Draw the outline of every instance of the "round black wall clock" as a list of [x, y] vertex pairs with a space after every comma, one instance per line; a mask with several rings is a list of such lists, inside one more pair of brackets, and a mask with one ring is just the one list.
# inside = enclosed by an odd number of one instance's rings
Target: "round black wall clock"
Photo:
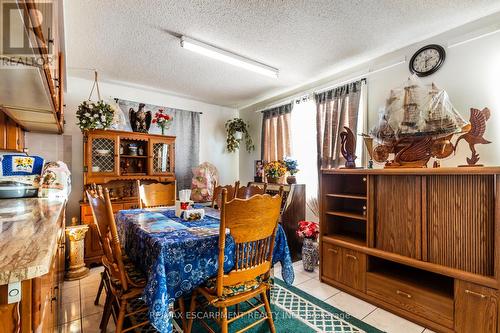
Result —
[[431, 44], [423, 47], [416, 52], [412, 57], [409, 64], [409, 68], [411, 73], [415, 74], [420, 77], [428, 76], [434, 73], [441, 67], [444, 62], [446, 53], [443, 47], [439, 45], [435, 44]]

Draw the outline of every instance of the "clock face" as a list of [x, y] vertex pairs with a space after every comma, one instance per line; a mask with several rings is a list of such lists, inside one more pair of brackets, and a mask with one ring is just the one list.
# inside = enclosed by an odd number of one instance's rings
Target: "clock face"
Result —
[[435, 72], [439, 69], [443, 62], [445, 57], [445, 51], [441, 46], [437, 45], [429, 45], [422, 48], [414, 54], [410, 61], [410, 71], [415, 74], [419, 76], [426, 76], [431, 74]]

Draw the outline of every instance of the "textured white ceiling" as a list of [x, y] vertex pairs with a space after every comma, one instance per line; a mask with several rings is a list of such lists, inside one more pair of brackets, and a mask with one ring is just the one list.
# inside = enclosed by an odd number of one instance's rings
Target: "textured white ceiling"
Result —
[[[103, 79], [129, 82], [168, 91], [221, 105], [234, 106], [245, 105], [261, 96], [285, 90], [333, 71], [339, 66], [367, 60], [432, 35], [437, 34], [500, 10], [500, 0], [357, 0], [324, 1], [220, 0], [70, 0], [65, 2], [65, 15], [68, 69], [80, 67], [98, 68]], [[178, 39], [172, 36], [171, 32], [190, 36], [280, 69], [280, 79], [268, 78], [200, 55], [181, 48]], [[89, 73], [74, 70], [71, 75], [90, 77]]]

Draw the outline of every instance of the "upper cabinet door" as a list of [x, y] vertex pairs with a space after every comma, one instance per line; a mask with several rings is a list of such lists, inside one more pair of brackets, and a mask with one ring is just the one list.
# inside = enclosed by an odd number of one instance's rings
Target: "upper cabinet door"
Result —
[[119, 142], [118, 136], [111, 134], [89, 134], [88, 136], [86, 148], [87, 164], [89, 177], [92, 176], [118, 176], [119, 174], [118, 152]]
[[150, 175], [167, 176], [173, 176], [175, 173], [175, 139], [170, 137], [166, 137], [165, 139], [161, 138], [150, 138], [149, 143], [149, 173]]

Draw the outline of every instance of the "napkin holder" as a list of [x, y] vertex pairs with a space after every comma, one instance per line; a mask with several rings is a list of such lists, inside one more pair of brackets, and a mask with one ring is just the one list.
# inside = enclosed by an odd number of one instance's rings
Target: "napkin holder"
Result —
[[186, 221], [193, 221], [200, 220], [204, 218], [205, 213], [204, 209], [190, 209], [186, 210], [183, 210], [182, 213], [182, 219]]
[[185, 201], [176, 200], [175, 203], [175, 216], [181, 218], [182, 214], [183, 211], [188, 210], [191, 208], [194, 203], [193, 201], [189, 201], [183, 202]]

